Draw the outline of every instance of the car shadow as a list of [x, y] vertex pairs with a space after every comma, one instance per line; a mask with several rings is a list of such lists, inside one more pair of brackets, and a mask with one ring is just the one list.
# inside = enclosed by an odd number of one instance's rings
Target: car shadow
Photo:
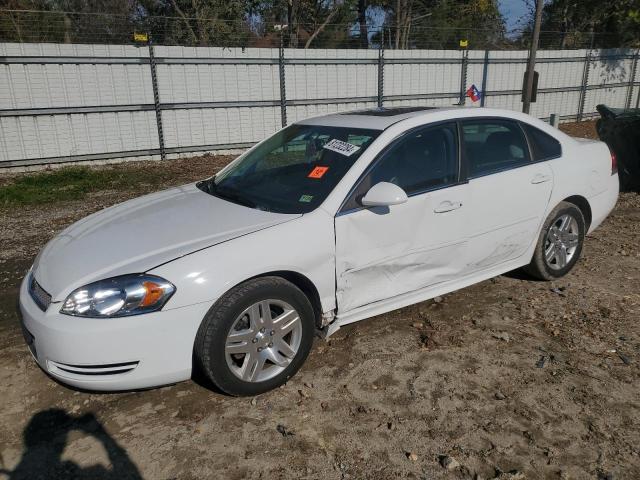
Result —
[[531, 275], [526, 272], [521, 268], [514, 270], [502, 274], [502, 276], [513, 279], [531, 282], [545, 282], [547, 281], [535, 277]]
[[[109, 435], [93, 413], [77, 416], [73, 416], [60, 409], [48, 409], [36, 413], [31, 419], [23, 432], [24, 449], [21, 460], [13, 471], [1, 470], [10, 480], [64, 479], [123, 480], [143, 480], [139, 470], [123, 448]], [[111, 468], [106, 468], [102, 465], [81, 466], [72, 461], [61, 458], [67, 446], [68, 434], [73, 431], [83, 432], [100, 442], [107, 454]]]
[[223, 391], [212, 382], [201, 369], [198, 365], [194, 355], [192, 361], [193, 367], [192, 372], [191, 379], [194, 383], [200, 387], [216, 394], [223, 395], [221, 396], [229, 397], [230, 395]]

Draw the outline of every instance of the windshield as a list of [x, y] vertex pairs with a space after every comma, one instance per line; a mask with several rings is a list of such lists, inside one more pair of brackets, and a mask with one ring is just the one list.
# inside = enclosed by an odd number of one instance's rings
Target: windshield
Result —
[[353, 164], [378, 135], [381, 131], [339, 127], [294, 124], [282, 130], [230, 165], [214, 177], [197, 185], [203, 191], [227, 200], [254, 208], [280, 213], [307, 213], [319, 206]]

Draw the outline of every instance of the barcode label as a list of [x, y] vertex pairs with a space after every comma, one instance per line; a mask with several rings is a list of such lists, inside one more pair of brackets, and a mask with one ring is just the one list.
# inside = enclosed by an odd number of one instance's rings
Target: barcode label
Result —
[[360, 147], [346, 142], [335, 139], [332, 139], [323, 146], [323, 148], [339, 153], [346, 156], [350, 156], [356, 152], [360, 149]]

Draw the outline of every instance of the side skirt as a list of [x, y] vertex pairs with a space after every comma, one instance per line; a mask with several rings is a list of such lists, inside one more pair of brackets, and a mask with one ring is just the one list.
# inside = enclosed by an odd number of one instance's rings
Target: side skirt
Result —
[[514, 260], [499, 265], [491, 269], [473, 273], [467, 277], [446, 282], [403, 294], [395, 297], [359, 307], [342, 314], [338, 313], [335, 321], [325, 328], [325, 338], [329, 337], [345, 325], [359, 321], [431, 299], [472, 285], [522, 267], [528, 264], [532, 255], [532, 248], [527, 253]]

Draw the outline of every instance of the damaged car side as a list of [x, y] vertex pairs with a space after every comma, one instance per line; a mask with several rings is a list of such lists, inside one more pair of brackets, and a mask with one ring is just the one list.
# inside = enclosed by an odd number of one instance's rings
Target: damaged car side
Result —
[[231, 395], [254, 395], [282, 385], [300, 368], [309, 353], [316, 330], [330, 336], [341, 326], [441, 295], [521, 267], [539, 279], [557, 279], [570, 271], [579, 259], [585, 235], [596, 228], [613, 209], [619, 192], [615, 159], [602, 142], [577, 140], [526, 114], [482, 108], [415, 108], [359, 110], [313, 118], [290, 125], [246, 152], [210, 179], [139, 198], [98, 212], [64, 230], [44, 247], [22, 284], [19, 301], [26, 341], [40, 367], [61, 382], [92, 390], [119, 390], [149, 387], [186, 380], [197, 367], [218, 387]]

